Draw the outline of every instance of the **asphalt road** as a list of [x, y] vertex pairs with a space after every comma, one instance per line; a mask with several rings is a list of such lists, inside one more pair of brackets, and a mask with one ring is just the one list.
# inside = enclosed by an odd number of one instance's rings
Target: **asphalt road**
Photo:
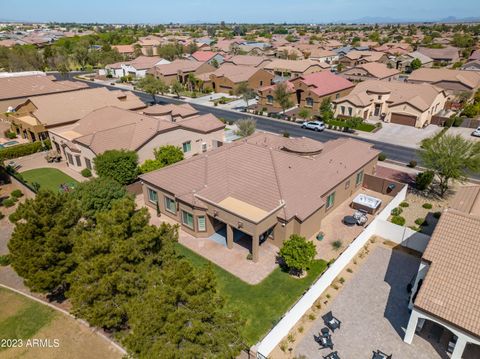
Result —
[[[315, 132], [310, 130], [302, 129], [299, 124], [252, 115], [213, 107], [189, 103], [202, 114], [211, 113], [220, 118], [230, 121], [236, 121], [248, 117], [254, 117], [257, 122], [257, 129], [274, 133], [282, 134], [288, 132], [291, 136], [296, 137], [302, 136], [307, 137], [324, 142], [330, 140], [349, 136], [340, 132], [332, 131]], [[407, 163], [412, 160], [416, 160], [420, 164], [416, 149], [410, 148], [377, 141], [368, 140], [360, 138], [355, 139], [372, 143], [374, 147], [385, 153], [388, 159], [402, 163]], [[181, 104], [186, 102], [179, 99], [161, 96], [156, 96], [157, 103], [162, 104]], [[145, 102], [152, 102], [152, 96], [139, 91], [132, 91]], [[103, 87], [118, 90], [118, 87], [92, 82], [87, 82], [91, 88]], [[77, 80], [73, 77], [79, 74], [75, 73], [64, 76], [57, 74], [52, 74], [60, 79], [64, 79]]]
[[[317, 132], [300, 128], [299, 124], [247, 114], [239, 112], [202, 105], [189, 103], [202, 114], [211, 113], [220, 118], [230, 121], [236, 121], [248, 117], [252, 117], [256, 119], [257, 123], [257, 129], [274, 133], [282, 134], [288, 132], [291, 136], [296, 137], [304, 136], [323, 142], [344, 137], [353, 137], [340, 132], [327, 130], [322, 132]], [[418, 150], [411, 148], [388, 143], [360, 138], [354, 137], [358, 140], [373, 144], [375, 148], [383, 152], [389, 160], [401, 163], [406, 164], [413, 160], [417, 161], [418, 165], [422, 165], [421, 161], [418, 155]], [[181, 104], [187, 102], [178, 99], [162, 96], [155, 96], [157, 104]], [[134, 93], [146, 103], [152, 102], [153, 99], [151, 95], [138, 91], [131, 91]], [[71, 73], [63, 75], [53, 73], [52, 75], [64, 80], [67, 79], [75, 81], [80, 81], [74, 77], [80, 73]], [[93, 88], [100, 87], [106, 87], [111, 89], [118, 90], [118, 87], [88, 81], [89, 86]], [[480, 180], [480, 175], [474, 175], [470, 177], [476, 180]]]

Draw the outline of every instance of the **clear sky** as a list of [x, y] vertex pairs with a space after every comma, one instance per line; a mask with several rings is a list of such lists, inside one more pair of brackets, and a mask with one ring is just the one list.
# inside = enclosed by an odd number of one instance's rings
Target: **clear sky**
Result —
[[383, 18], [412, 21], [434, 20], [452, 16], [459, 18], [480, 16], [480, 0], [0, 0], [0, 20], [84, 22], [123, 23], [164, 23], [221, 22], [273, 22], [277, 23], [288, 22], [316, 23], [355, 20], [366, 17]]

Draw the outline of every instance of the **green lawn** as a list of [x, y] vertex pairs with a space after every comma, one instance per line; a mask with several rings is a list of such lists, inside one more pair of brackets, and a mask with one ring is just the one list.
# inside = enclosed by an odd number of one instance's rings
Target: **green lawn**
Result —
[[[306, 277], [301, 279], [292, 278], [288, 273], [283, 272], [280, 268], [276, 268], [267, 278], [257, 285], [249, 285], [218, 266], [213, 265], [221, 294], [226, 298], [227, 306], [238, 310], [246, 322], [243, 333], [248, 345], [253, 345], [267, 333], [278, 321], [281, 317], [299, 298], [304, 292], [327, 267], [327, 263], [322, 260], [314, 262]], [[178, 251], [195, 265], [202, 266], [210, 262], [178, 243]]]
[[75, 185], [79, 183], [71, 177], [59, 170], [54, 168], [39, 168], [25, 171], [20, 173], [25, 181], [27, 181], [30, 185], [35, 182], [40, 183], [40, 189], [49, 189], [53, 191], [58, 191], [61, 184], [73, 184]]
[[[39, 330], [51, 322], [56, 314], [53, 309], [41, 304], [23, 297], [13, 292], [0, 288], [0, 302], [2, 305], [0, 308], [0, 338], [9, 339], [25, 339], [33, 337]], [[0, 347], [0, 351], [7, 349]]]

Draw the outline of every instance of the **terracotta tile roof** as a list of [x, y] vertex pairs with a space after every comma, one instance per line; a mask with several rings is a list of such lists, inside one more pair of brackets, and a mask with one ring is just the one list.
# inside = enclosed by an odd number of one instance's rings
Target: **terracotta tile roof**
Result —
[[207, 51], [197, 51], [190, 55], [197, 61], [205, 62], [210, 60], [215, 57], [218, 53], [219, 52]]
[[292, 81], [301, 81], [310, 87], [312, 92], [313, 92], [319, 96], [323, 96], [347, 89], [355, 86], [352, 82], [340, 76], [338, 76], [328, 71], [322, 71], [324, 72], [319, 72], [301, 76], [301, 77]]
[[224, 63], [216, 70], [212, 74], [217, 77], [224, 77], [230, 79], [234, 83], [238, 83], [247, 81], [255, 74], [262, 69], [250, 66], [236, 65], [229, 63]]
[[370, 63], [361, 64], [354, 67], [343, 72], [347, 74], [354, 74], [356, 69], [362, 69], [368, 72], [373, 77], [378, 79], [382, 79], [393, 76], [400, 73], [400, 71], [393, 69], [388, 68], [386, 64], [375, 62], [368, 62]]
[[264, 68], [271, 71], [280, 70], [286, 70], [294, 72], [298, 72], [303, 73], [312, 66], [325, 67], [317, 61], [309, 60], [294, 60], [274, 59], [273, 61], [265, 65]]
[[[288, 220], [294, 217], [304, 220], [325, 204], [325, 196], [330, 190], [378, 156], [379, 151], [375, 150], [370, 144], [352, 139], [340, 139], [326, 143], [321, 153], [314, 156], [303, 156], [282, 150], [289, 142], [298, 140], [275, 135], [262, 133], [234, 143], [225, 145], [215, 150], [181, 162], [163, 169], [140, 176], [142, 180], [172, 193], [178, 198], [193, 205], [203, 205], [199, 197], [218, 203], [228, 197], [232, 197], [268, 212], [278, 207], [282, 203], [286, 203], [278, 217]], [[310, 140], [303, 147], [310, 150], [312, 145]]]
[[167, 62], [169, 62], [157, 56], [141, 56], [129, 61], [124, 61], [112, 64], [107, 65], [106, 68], [116, 69], [120, 69], [122, 65], [129, 65], [133, 67], [138, 70], [145, 69], [149, 69], [153, 67], [162, 61]]
[[189, 104], [185, 103], [179, 105], [169, 104], [163, 105], [157, 104], [146, 108], [142, 110], [142, 113], [147, 115], [154, 116], [162, 116], [169, 115], [173, 117], [180, 116], [184, 118], [198, 114], [198, 111]]
[[353, 50], [348, 52], [345, 56], [346, 57], [350, 59], [355, 60], [363, 59], [369, 62], [374, 62], [380, 60], [382, 56], [386, 55], [385, 54], [384, 52], [372, 51], [361, 51]]
[[451, 209], [447, 209], [443, 213], [437, 225], [424, 254], [423, 259], [431, 263], [415, 301], [415, 306], [444, 320], [478, 337], [480, 337], [480, 217], [470, 215]]
[[86, 84], [78, 81], [55, 81], [49, 76], [36, 75], [32, 76], [24, 76], [0, 78], [0, 100], [3, 100], [13, 98], [24, 98], [32, 96], [72, 91], [88, 88], [90, 87]]
[[458, 58], [459, 56], [459, 49], [455, 47], [447, 46], [448, 47], [437, 49], [433, 48], [421, 47], [418, 48], [417, 51], [422, 53], [431, 58], [435, 60], [454, 60]]
[[244, 65], [248, 66], [259, 67], [266, 63], [271, 61], [271, 59], [267, 57], [262, 56], [240, 55], [235, 55], [225, 60], [225, 62], [234, 63], [232, 64], [239, 65]]
[[132, 45], [113, 45], [112, 48], [117, 50], [119, 53], [124, 54], [133, 53], [134, 51], [134, 46]]
[[180, 71], [185, 72], [192, 72], [196, 70], [205, 63], [203, 62], [192, 60], [178, 59], [168, 64], [158, 65], [154, 67], [156, 73], [166, 76], [176, 74]]
[[480, 85], [480, 74], [473, 71], [468, 71], [448, 69], [420, 68], [420, 69], [413, 71], [409, 77], [408, 81], [423, 82], [435, 83], [445, 81], [454, 82], [458, 82], [472, 89], [478, 88]]
[[73, 140], [91, 149], [94, 153], [99, 154], [107, 150], [118, 149], [136, 150], [157, 134], [161, 132], [169, 131], [178, 127], [175, 123], [140, 114], [115, 107], [104, 107], [93, 111], [78, 122], [71, 130], [75, 132], [80, 136]]
[[473, 186], [468, 186], [462, 187], [458, 190], [456, 194], [450, 203], [450, 207], [461, 212], [480, 216], [480, 185], [475, 185]]
[[103, 87], [79, 91], [55, 94], [32, 97], [27, 99], [37, 108], [31, 114], [46, 126], [56, 126], [76, 121], [82, 118], [94, 110], [107, 106], [116, 106], [125, 109], [133, 110], [145, 107], [145, 104], [135, 95], [131, 92], [127, 91], [110, 91]]
[[368, 80], [357, 84], [353, 90], [348, 95], [332, 101], [337, 104], [346, 101], [348, 101], [356, 105], [364, 107], [368, 105], [372, 102], [372, 98], [369, 94], [390, 94], [388, 100], [389, 106], [395, 106], [403, 103], [407, 103], [422, 111], [427, 110], [432, 104], [442, 90], [434, 86], [427, 84], [413, 84], [396, 81], [388, 81]]

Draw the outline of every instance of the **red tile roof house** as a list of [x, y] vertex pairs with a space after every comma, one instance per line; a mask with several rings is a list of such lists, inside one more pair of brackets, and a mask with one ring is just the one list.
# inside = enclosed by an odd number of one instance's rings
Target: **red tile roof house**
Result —
[[225, 125], [212, 114], [199, 115], [195, 109], [186, 103], [182, 105], [156, 105], [147, 108], [138, 113], [113, 106], [107, 106], [92, 111], [73, 125], [58, 127], [49, 131], [53, 146], [62, 153], [71, 168], [79, 172], [86, 168], [93, 170], [92, 166], [94, 158], [98, 155], [108, 150], [131, 150], [137, 152], [140, 165], [148, 159], [154, 159], [154, 149], [166, 145], [173, 145], [182, 149], [186, 158], [211, 150], [223, 144], [224, 140]]
[[[346, 79], [336, 75], [328, 71], [323, 71], [302, 76], [292, 80], [285, 82], [288, 90], [291, 94], [291, 101], [300, 108], [305, 108], [309, 109], [312, 115], [319, 114], [321, 102], [328, 97], [332, 100], [345, 96], [354, 88], [355, 84]], [[274, 99], [275, 85], [262, 88], [258, 91], [259, 99], [258, 108], [266, 107], [271, 110], [280, 111], [281, 107]]]
[[130, 75], [130, 76], [140, 78], [145, 77], [147, 71], [153, 68], [154, 66], [159, 65], [169, 64], [171, 62], [160, 57], [152, 56], [140, 56], [130, 61], [124, 61], [112, 64], [106, 65], [105, 69], [100, 69], [98, 73], [105, 76], [110, 74], [112, 77], [117, 78]]
[[423, 255], [412, 289], [409, 306], [411, 314], [404, 338], [405, 342], [411, 344], [416, 332], [421, 331], [426, 323], [436, 323], [445, 329], [450, 336], [447, 342], [452, 352], [450, 359], [473, 358], [480, 358], [480, 214], [480, 186], [467, 186], [459, 189], [449, 208], [444, 211], [438, 223]]
[[190, 55], [190, 59], [192, 59], [201, 62], [206, 62], [213, 66], [214, 66], [216, 62], [216, 66], [222, 64], [224, 60], [224, 56], [218, 52], [208, 51], [197, 51]]
[[261, 254], [261, 245], [265, 240], [278, 247], [294, 233], [310, 238], [319, 233], [323, 218], [360, 189], [369, 176], [374, 175], [379, 152], [369, 143], [345, 138], [323, 143], [306, 138], [287, 138], [274, 134], [258, 133], [252, 136], [158, 170], [140, 176], [143, 186], [143, 194], [146, 205], [160, 210], [161, 214], [179, 223], [182, 230], [198, 238], [208, 238], [225, 230], [226, 236], [226, 247], [233, 248], [234, 237], [240, 236], [251, 250], [253, 261], [257, 262]]

